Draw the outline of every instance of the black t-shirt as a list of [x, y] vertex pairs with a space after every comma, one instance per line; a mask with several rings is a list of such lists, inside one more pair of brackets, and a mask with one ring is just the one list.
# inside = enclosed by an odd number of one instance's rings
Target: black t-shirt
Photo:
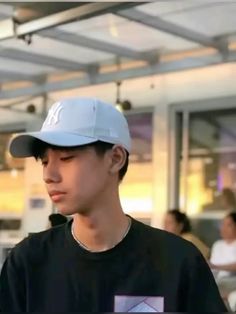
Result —
[[173, 312], [190, 311], [203, 312], [222, 312], [226, 311], [211, 272], [204, 259], [196, 248], [189, 242], [169, 233], [145, 225], [133, 219], [131, 229], [125, 238], [116, 246], [108, 251], [97, 253], [91, 253], [81, 248], [73, 238], [71, 232], [71, 221], [66, 224], [28, 237], [19, 244], [12, 250], [3, 267], [0, 279], [0, 305], [1, 311], [10, 312], [26, 311], [31, 312], [132, 312]]

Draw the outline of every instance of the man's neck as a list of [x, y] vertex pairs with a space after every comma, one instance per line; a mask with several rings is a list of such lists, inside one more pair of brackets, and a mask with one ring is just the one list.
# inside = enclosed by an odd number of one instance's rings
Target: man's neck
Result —
[[125, 237], [128, 232], [131, 222], [129, 217], [124, 214], [121, 208], [114, 210], [110, 209], [90, 213], [87, 215], [75, 214], [72, 226], [73, 235], [75, 239], [82, 247], [90, 251], [95, 252], [105, 251], [112, 248], [116, 245]]
[[230, 244], [236, 241], [236, 238], [230, 238], [232, 239], [227, 239], [224, 241], [228, 244]]

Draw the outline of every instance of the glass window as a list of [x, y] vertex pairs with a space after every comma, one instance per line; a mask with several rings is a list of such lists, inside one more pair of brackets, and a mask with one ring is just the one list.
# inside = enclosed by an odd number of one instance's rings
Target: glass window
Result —
[[184, 149], [182, 144], [182, 150], [180, 158], [180, 207], [184, 207], [189, 214], [193, 214], [201, 212], [219, 211], [226, 208], [221, 196], [222, 191], [226, 188], [231, 190], [233, 196], [236, 191], [236, 109], [222, 109], [218, 110], [214, 110], [189, 113], [188, 136], [188, 145], [184, 148], [187, 149], [187, 158], [184, 158]]

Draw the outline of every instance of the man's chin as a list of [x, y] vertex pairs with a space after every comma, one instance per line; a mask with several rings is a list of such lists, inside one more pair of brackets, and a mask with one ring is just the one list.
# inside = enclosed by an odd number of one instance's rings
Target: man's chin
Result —
[[87, 216], [90, 212], [90, 210], [85, 207], [79, 208], [77, 208], [71, 209], [63, 207], [58, 207], [57, 210], [60, 214], [67, 216], [74, 215], [78, 214], [84, 216], [84, 215]]

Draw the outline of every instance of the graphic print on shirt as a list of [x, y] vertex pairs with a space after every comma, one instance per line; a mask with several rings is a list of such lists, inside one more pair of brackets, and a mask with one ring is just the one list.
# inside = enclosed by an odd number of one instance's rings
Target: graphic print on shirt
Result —
[[115, 296], [114, 301], [114, 312], [164, 312], [164, 297], [156, 296], [158, 297], [140, 296]]

